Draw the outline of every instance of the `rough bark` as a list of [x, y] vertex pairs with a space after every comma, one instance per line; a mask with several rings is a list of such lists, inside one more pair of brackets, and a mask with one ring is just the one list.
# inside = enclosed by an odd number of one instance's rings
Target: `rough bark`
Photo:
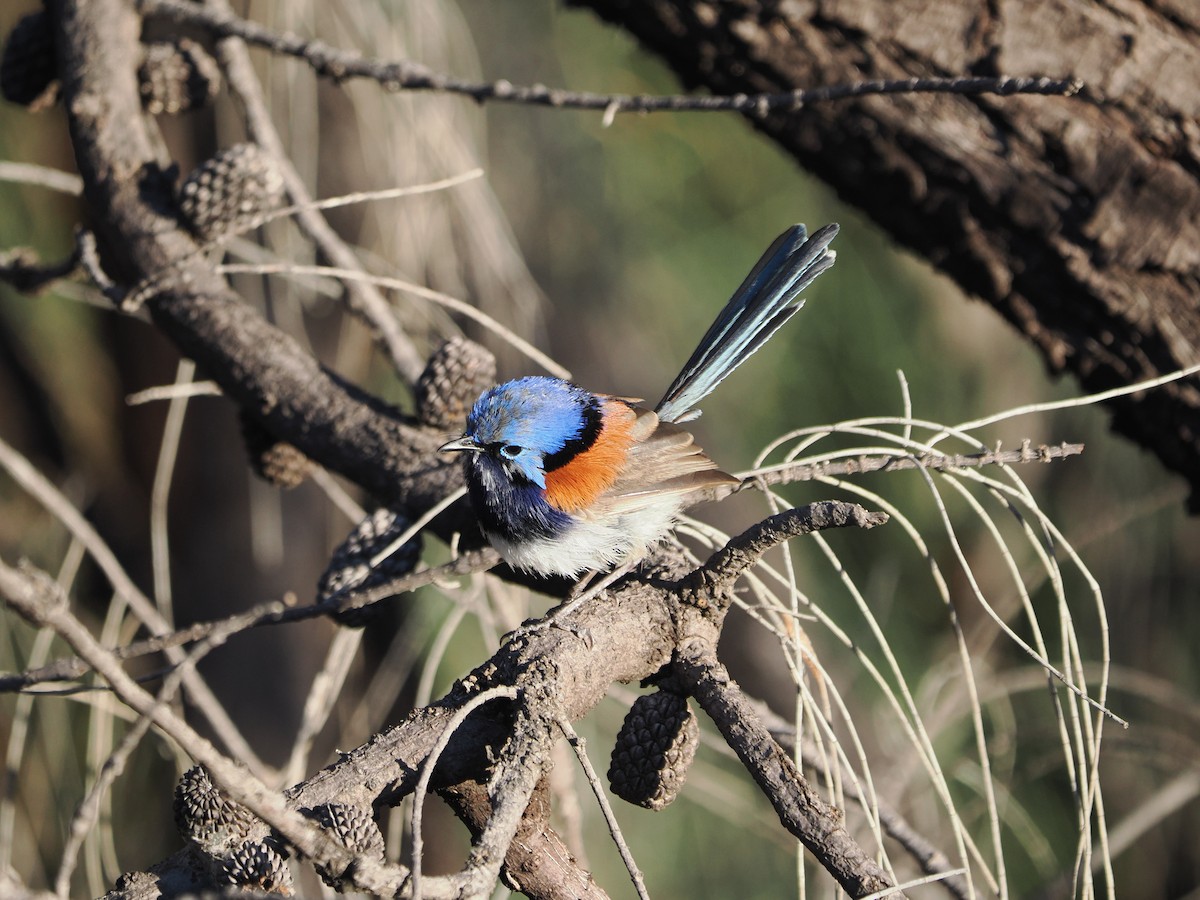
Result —
[[[1052, 373], [1073, 372], [1087, 390], [1105, 390], [1200, 363], [1200, 6], [1189, 0], [945, 0], [813, 0], [806, 2], [663, 0], [575, 0], [629, 31], [671, 65], [687, 85], [724, 93], [778, 92], [869, 79], [1001, 74], [1079, 78], [1086, 88], [1075, 98], [906, 95], [822, 104], [752, 122], [895, 237], [994, 307], [1040, 350]], [[1115, 427], [1189, 480], [1192, 509], [1200, 508], [1200, 394], [1194, 378], [1143, 394], [1110, 402]]]

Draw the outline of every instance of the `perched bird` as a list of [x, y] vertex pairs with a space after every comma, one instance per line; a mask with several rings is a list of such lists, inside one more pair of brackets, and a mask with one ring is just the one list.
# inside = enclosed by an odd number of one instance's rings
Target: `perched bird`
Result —
[[511, 380], [485, 391], [475, 403], [462, 436], [443, 445], [441, 451], [463, 451], [466, 479], [472, 504], [487, 539], [511, 566], [542, 575], [574, 576], [629, 566], [669, 533], [681, 510], [729, 490], [740, 482], [717, 467], [679, 424], [700, 415], [694, 406], [767, 341], [804, 303], [799, 295], [836, 260], [829, 246], [839, 228], [831, 223], [809, 237], [803, 224], [790, 227], [770, 246], [714, 322], [653, 412], [623, 398], [590, 392], [564, 379], [540, 376]]

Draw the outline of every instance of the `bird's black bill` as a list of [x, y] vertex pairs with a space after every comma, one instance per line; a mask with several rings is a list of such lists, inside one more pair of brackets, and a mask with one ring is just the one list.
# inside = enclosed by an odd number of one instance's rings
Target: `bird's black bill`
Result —
[[448, 442], [439, 447], [439, 452], [473, 452], [480, 451], [482, 448], [475, 440], [467, 436], [464, 436]]

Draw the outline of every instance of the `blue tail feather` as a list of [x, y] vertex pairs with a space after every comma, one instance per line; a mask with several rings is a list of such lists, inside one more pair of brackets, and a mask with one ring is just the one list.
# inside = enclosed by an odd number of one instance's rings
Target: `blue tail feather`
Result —
[[689, 359], [656, 408], [659, 417], [666, 422], [685, 421], [700, 414], [693, 408], [742, 363], [757, 351], [804, 303], [799, 296], [819, 275], [833, 265], [836, 254], [827, 248], [840, 229], [836, 224], [827, 225], [808, 238], [805, 226], [797, 224], [781, 234], [763, 255], [710, 327]]

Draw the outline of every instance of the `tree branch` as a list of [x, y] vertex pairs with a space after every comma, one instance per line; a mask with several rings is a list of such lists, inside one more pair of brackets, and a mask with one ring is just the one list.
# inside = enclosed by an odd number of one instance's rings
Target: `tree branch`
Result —
[[69, 276], [78, 270], [80, 264], [78, 250], [64, 260], [51, 263], [43, 263], [33, 249], [18, 247], [0, 253], [0, 281], [11, 285], [14, 289], [26, 293], [37, 293], [56, 281]]
[[1053, 461], [1084, 453], [1084, 445], [1063, 442], [1057, 445], [1039, 445], [1035, 447], [1026, 439], [1017, 450], [1002, 450], [998, 448], [975, 454], [945, 454], [933, 452], [916, 455], [899, 450], [896, 455], [865, 455], [847, 459], [815, 463], [797, 462], [768, 467], [745, 477], [738, 491], [758, 485], [774, 485], [882, 471], [894, 471], [920, 468], [941, 471], [997, 465], [1006, 465]]
[[[11, 606], [38, 627], [50, 627], [65, 640], [105, 678], [124, 702], [184, 747], [191, 757], [205, 766], [222, 789], [286, 838], [299, 851], [319, 864], [340, 870], [348, 868], [354, 857], [343, 847], [298, 813], [284, 804], [283, 799], [250, 773], [241, 769], [181, 720], [174, 711], [138, 686], [70, 611], [65, 597], [53, 580], [40, 573], [17, 571], [0, 560], [0, 592]], [[393, 878], [381, 877], [381, 871], [361, 867], [356, 870], [355, 885], [379, 893], [394, 893], [398, 885]]]
[[857, 504], [835, 501], [825, 501], [783, 511], [757, 523], [739, 535], [730, 539], [725, 546], [710, 557], [707, 562], [688, 576], [683, 585], [688, 594], [704, 598], [715, 597], [728, 590], [741, 574], [757, 562], [766, 551], [793, 537], [815, 531], [845, 527], [873, 528], [888, 522], [888, 516], [880, 512], [872, 512]]
[[[370, 607], [384, 600], [397, 597], [442, 579], [485, 571], [495, 566], [500, 558], [491, 547], [460, 555], [450, 563], [400, 576], [370, 587], [345, 591], [320, 602], [299, 607], [290, 605], [286, 599], [269, 601], [248, 610], [219, 619], [197, 622], [183, 628], [112, 649], [113, 657], [125, 661], [205, 639], [214, 632], [229, 629], [236, 633], [263, 626], [291, 623]], [[42, 666], [22, 672], [0, 674], [0, 693], [24, 690], [43, 684], [78, 679], [90, 671], [89, 663], [77, 657], [65, 657]]]
[[379, 497], [398, 499], [416, 511], [426, 509], [460, 482], [460, 468], [437, 458], [434, 452], [443, 437], [343, 382], [312, 359], [292, 338], [269, 324], [239, 299], [215, 273], [192, 238], [176, 218], [172, 184], [157, 154], [138, 100], [135, 68], [139, 19], [121, 0], [82, 4], [55, 0], [55, 15], [64, 65], [63, 89], [76, 157], [97, 225], [104, 264], [124, 284], [158, 281], [160, 288], [147, 302], [154, 321], [183, 351], [211, 374], [225, 393], [277, 437], [299, 447], [309, 457], [355, 481]]
[[550, 88], [542, 85], [516, 86], [505, 80], [489, 83], [472, 82], [450, 76], [410, 60], [390, 61], [369, 58], [357, 52], [333, 47], [322, 41], [274, 31], [220, 8], [205, 8], [177, 0], [137, 0], [142, 14], [168, 18], [177, 23], [202, 26], [219, 37], [235, 37], [278, 54], [301, 58], [316, 74], [340, 81], [361, 76], [378, 82], [387, 90], [426, 90], [465, 96], [477, 102], [500, 101], [552, 107], [604, 111], [607, 118], [622, 112], [734, 111], [760, 116], [779, 111], [795, 111], [806, 105], [866, 96], [906, 93], [1074, 95], [1083, 87], [1078, 81], [1041, 77], [1011, 78], [1005, 77], [933, 78], [863, 81], [826, 87], [779, 92], [718, 96], [674, 95], [666, 96], [601, 94]]
[[693, 639], [682, 646], [673, 667], [686, 689], [701, 705], [772, 804], [784, 827], [800, 840], [851, 896], [861, 897], [885, 890], [893, 885], [892, 880], [850, 836], [843, 826], [843, 813], [825, 802], [810, 786], [791, 758], [776, 742], [756, 714], [754, 706], [717, 660], [710, 643]]

